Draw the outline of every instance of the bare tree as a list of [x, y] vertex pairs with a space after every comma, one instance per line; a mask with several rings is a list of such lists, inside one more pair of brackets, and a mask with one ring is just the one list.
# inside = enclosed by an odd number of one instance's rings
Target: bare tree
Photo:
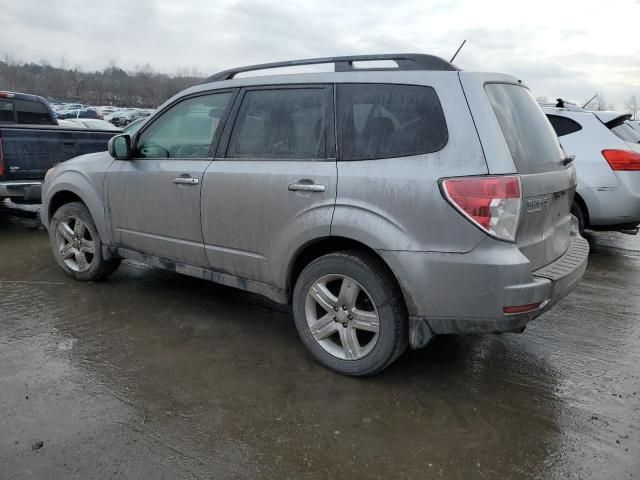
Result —
[[24, 63], [7, 54], [0, 61], [0, 90], [11, 90], [40, 95], [51, 100], [80, 101], [87, 104], [100, 105], [108, 104], [122, 106], [155, 107], [179, 91], [201, 82], [204, 75], [194, 69], [182, 69], [172, 76], [156, 72], [149, 63], [136, 67], [133, 72], [122, 69], [112, 60], [108, 62], [108, 66], [102, 71], [85, 72], [77, 65], [72, 69], [67, 67], [67, 61], [63, 55], [60, 60], [60, 66], [54, 66], [45, 59], [37, 63]]
[[627, 112], [632, 114], [632, 119], [637, 120], [638, 113], [640, 112], [640, 104], [635, 94], [630, 96], [630, 97], [625, 104], [625, 108]]

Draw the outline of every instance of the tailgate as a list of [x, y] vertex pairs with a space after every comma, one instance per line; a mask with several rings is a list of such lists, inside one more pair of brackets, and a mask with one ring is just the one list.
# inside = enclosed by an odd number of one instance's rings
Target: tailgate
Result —
[[497, 174], [518, 173], [521, 181], [523, 199], [517, 236], [517, 243], [521, 251], [529, 260], [533, 270], [541, 268], [559, 258], [569, 248], [570, 212], [576, 185], [575, 167], [563, 164], [564, 155], [554, 130], [528, 89], [520, 82], [512, 77], [478, 74], [467, 75], [463, 72], [459, 75], [469, 99], [469, 104], [477, 124], [484, 122], [478, 129], [490, 173]]
[[91, 153], [106, 150], [108, 139], [118, 132], [63, 129], [59, 127], [38, 127], [13, 126], [0, 128], [4, 162], [5, 176], [7, 180], [42, 180], [47, 170], [56, 164], [85, 153]]

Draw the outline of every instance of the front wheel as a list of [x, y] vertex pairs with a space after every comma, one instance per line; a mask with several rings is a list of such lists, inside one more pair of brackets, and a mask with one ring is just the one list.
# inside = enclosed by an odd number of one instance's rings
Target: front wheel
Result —
[[61, 206], [54, 214], [51, 220], [49, 231], [50, 241], [55, 259], [62, 269], [69, 275], [79, 281], [98, 281], [107, 277], [117, 269], [120, 263], [119, 259], [105, 260], [102, 254], [102, 244], [94, 222], [86, 206], [78, 201]]
[[313, 356], [323, 365], [342, 374], [357, 376], [371, 375], [379, 372], [395, 360], [405, 349], [408, 342], [406, 310], [402, 296], [393, 277], [376, 257], [358, 252], [338, 252], [323, 256], [311, 262], [301, 273], [296, 283], [293, 296], [293, 309], [296, 326], [302, 341]]

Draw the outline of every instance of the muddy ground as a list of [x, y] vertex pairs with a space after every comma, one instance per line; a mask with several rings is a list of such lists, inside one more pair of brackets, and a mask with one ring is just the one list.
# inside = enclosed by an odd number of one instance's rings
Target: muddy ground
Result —
[[623, 479], [640, 477], [640, 238], [614, 234], [591, 235], [592, 252], [587, 274], [577, 290], [521, 334], [437, 337], [425, 350], [408, 353], [380, 375], [362, 380], [340, 376], [316, 364], [299, 341], [289, 312], [255, 296], [183, 276], [126, 262], [107, 283], [84, 284], [68, 279], [56, 265], [49, 251], [47, 236], [36, 220], [16, 219], [0, 213], [0, 479], [324, 478], [538, 478]]

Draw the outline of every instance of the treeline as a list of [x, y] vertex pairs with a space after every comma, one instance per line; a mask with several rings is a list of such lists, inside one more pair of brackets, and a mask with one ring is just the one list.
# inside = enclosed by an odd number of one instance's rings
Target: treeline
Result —
[[112, 63], [102, 71], [85, 72], [78, 67], [71, 68], [55, 67], [43, 60], [39, 64], [16, 61], [7, 56], [0, 63], [0, 89], [40, 95], [52, 101], [71, 101], [94, 105], [110, 105], [126, 107], [156, 107], [176, 93], [203, 80], [204, 75], [194, 70], [179, 71], [173, 76], [155, 72], [149, 63], [132, 71], [127, 71]]

